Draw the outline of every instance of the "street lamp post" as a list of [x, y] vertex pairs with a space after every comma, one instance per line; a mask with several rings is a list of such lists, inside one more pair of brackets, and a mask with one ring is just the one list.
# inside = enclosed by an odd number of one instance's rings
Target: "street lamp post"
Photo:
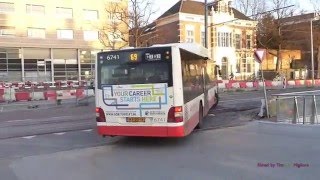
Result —
[[316, 85], [315, 84], [315, 82], [314, 75], [315, 75], [314, 70], [314, 54], [313, 39], [313, 21], [315, 20], [319, 20], [320, 15], [319, 17], [319, 15], [315, 15], [314, 18], [313, 17], [310, 21], [310, 29], [311, 39], [310, 37], [311, 41], [311, 70], [312, 82], [312, 86]]
[[312, 18], [310, 22], [311, 34], [311, 69], [312, 67], [311, 71], [312, 81], [312, 86], [314, 86], [314, 59], [313, 44], [313, 20]]
[[208, 29], [207, 31], [208, 24], [207, 26], [208, 22], [207, 21], [208, 17], [207, 2], [207, 0], [205, 0], [205, 21], [204, 19], [205, 23], [205, 27], [204, 25], [205, 29], [205, 48], [208, 48], [208, 38], [207, 35], [208, 37], [207, 33]]

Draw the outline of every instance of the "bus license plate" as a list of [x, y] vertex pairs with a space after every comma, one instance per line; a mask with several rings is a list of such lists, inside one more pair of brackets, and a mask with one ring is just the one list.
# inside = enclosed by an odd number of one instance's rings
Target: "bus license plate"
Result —
[[129, 117], [128, 119], [127, 117], [127, 122], [131, 122], [135, 123], [140, 122], [145, 122], [145, 118], [143, 117]]

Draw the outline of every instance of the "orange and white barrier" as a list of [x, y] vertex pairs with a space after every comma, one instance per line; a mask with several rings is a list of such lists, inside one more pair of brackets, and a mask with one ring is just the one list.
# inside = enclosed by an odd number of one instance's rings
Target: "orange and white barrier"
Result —
[[5, 90], [2, 86], [0, 89], [0, 102], [5, 102], [5, 96], [4, 98]]
[[[248, 82], [246, 81], [238, 81], [238, 82], [234, 80], [221, 80], [218, 84], [219, 89], [231, 90], [240, 89], [262, 89], [262, 88], [264, 85], [264, 83], [261, 81]], [[288, 88], [303, 87], [307, 86], [308, 87], [312, 86], [312, 80], [288, 80], [288, 81], [285, 79], [281, 81], [273, 81], [267, 80], [265, 81], [265, 86], [270, 89]], [[320, 87], [320, 79], [316, 79], [314, 83], [314, 85]]]

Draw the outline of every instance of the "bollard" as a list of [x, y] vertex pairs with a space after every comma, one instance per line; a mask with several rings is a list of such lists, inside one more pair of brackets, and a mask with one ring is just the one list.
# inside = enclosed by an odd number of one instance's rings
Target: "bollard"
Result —
[[284, 77], [283, 80], [283, 89], [286, 89], [287, 84], [286, 79], [286, 77]]
[[307, 123], [306, 122], [306, 97], [304, 97], [303, 102], [303, 124]]
[[297, 124], [298, 121], [299, 123], [299, 118], [300, 118], [299, 114], [299, 110], [298, 106], [297, 97], [294, 97], [294, 117], [292, 122], [293, 124]]
[[261, 99], [261, 106], [260, 111], [258, 115], [261, 119], [262, 118], [265, 117], [266, 111], [265, 112], [266, 107], [266, 103], [265, 99]]

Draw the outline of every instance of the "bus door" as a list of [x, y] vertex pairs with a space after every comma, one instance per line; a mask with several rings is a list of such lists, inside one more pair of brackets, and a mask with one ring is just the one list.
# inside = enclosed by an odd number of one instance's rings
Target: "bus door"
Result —
[[203, 86], [204, 100], [203, 104], [204, 108], [205, 111], [209, 111], [208, 110], [207, 108], [209, 107], [208, 96], [208, 88], [207, 90], [208, 86], [207, 88], [208, 81], [207, 83], [208, 79], [206, 78], [207, 74], [207, 67], [206, 69], [207, 62], [205, 61], [203, 61], [202, 66], [202, 80]]

